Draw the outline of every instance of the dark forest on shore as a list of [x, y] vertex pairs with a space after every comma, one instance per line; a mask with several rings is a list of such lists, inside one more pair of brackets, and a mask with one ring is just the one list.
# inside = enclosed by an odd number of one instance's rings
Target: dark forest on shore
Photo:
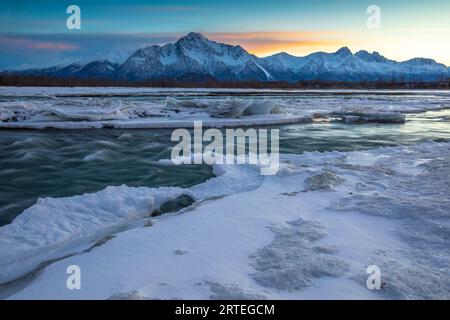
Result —
[[16, 75], [7, 74], [9, 75], [0, 75], [0, 86], [22, 86], [77, 87], [164, 87], [195, 88], [199, 87], [206, 88], [241, 88], [264, 89], [450, 89], [450, 80], [437, 82], [329, 82], [310, 80], [312, 81], [302, 81], [293, 83], [285, 81], [218, 81], [213, 79], [209, 79], [200, 81], [193, 81], [170, 79], [139, 81], [125, 81], [105, 79], [95, 79], [65, 78], [42, 76]]

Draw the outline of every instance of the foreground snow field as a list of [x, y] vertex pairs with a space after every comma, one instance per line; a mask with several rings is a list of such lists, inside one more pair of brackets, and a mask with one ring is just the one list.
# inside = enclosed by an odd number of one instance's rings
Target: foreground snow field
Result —
[[[281, 169], [276, 176], [259, 176], [259, 168], [251, 166], [217, 166], [213, 169], [217, 177], [188, 189], [159, 189], [120, 187], [110, 187], [98, 193], [59, 199], [43, 199], [14, 220], [12, 224], [0, 228], [0, 278], [2, 282], [9, 281], [33, 270], [41, 263], [42, 268], [2, 287], [0, 294], [11, 299], [109, 299], [257, 299], [336, 298], [341, 299], [432, 298], [449, 299], [450, 292], [450, 143], [430, 142], [408, 147], [393, 147], [351, 152], [305, 153], [301, 155], [281, 155]], [[196, 201], [184, 209], [154, 217], [149, 216], [163, 204], [183, 194], [191, 197]], [[380, 266], [383, 290], [369, 290], [366, 286], [366, 268], [373, 264]], [[77, 264], [81, 269], [81, 290], [67, 290], [66, 285], [66, 268]], [[47, 259], [61, 259], [48, 265]]]

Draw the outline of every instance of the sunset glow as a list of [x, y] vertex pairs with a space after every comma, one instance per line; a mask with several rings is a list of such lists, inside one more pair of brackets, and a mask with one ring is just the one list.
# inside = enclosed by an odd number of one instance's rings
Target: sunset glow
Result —
[[293, 55], [302, 56], [318, 51], [333, 52], [345, 45], [355, 52], [359, 50], [377, 51], [388, 58], [402, 61], [416, 57], [430, 58], [450, 66], [450, 23], [448, 17], [450, 10], [450, 2], [440, 0], [422, 1], [376, 1], [380, 11], [380, 29], [370, 30], [366, 25], [369, 15], [366, 9], [374, 3], [370, 1], [340, 1], [336, 0], [320, 1], [307, 0], [303, 1], [284, 0], [276, 3], [266, 0], [230, 1], [222, 3], [197, 0], [186, 3], [174, 0], [164, 1], [130, 0], [125, 7], [121, 1], [115, 0], [104, 3], [80, 0], [78, 4], [82, 13], [82, 29], [73, 31], [67, 30], [65, 23], [67, 16], [66, 3], [59, 1], [48, 1], [44, 3], [3, 1], [0, 5], [0, 44], [2, 49], [0, 53], [0, 68], [42, 64], [42, 50], [46, 51], [46, 61], [53, 62], [77, 58], [82, 59], [101, 57], [112, 51], [131, 52], [147, 45], [169, 43], [192, 31], [203, 33], [209, 38], [221, 42], [238, 45], [258, 56], [265, 56], [280, 52], [286, 52]]

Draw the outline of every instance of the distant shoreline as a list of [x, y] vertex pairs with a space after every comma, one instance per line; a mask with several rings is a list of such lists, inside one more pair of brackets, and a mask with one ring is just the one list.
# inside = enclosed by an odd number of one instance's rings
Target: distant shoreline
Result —
[[148, 87], [171, 88], [201, 88], [258, 89], [450, 89], [450, 79], [438, 82], [366, 82], [342, 82], [310, 81], [289, 82], [285, 81], [219, 81], [215, 80], [195, 81], [166, 79], [160, 80], [134, 81], [125, 81], [105, 79], [94, 79], [64, 78], [37, 76], [11, 75], [0, 75], [0, 86], [5, 86], [18, 87], [22, 86], [39, 87]]

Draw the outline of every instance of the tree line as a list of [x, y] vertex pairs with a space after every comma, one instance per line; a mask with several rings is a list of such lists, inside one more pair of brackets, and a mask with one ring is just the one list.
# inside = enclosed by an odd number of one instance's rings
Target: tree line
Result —
[[296, 82], [278, 81], [220, 81], [213, 79], [205, 79], [197, 81], [188, 81], [184, 80], [168, 79], [137, 81], [129, 81], [105, 79], [98, 79], [94, 78], [84, 79], [72, 77], [65, 78], [46, 76], [38, 76], [15, 74], [0, 74], [0, 86], [16, 86], [85, 87], [151, 87], [206, 88], [241, 88], [264, 89], [450, 89], [450, 79], [444, 81], [434, 82], [392, 82], [378, 81], [370, 82], [366, 81], [360, 82], [334, 82], [313, 80]]

